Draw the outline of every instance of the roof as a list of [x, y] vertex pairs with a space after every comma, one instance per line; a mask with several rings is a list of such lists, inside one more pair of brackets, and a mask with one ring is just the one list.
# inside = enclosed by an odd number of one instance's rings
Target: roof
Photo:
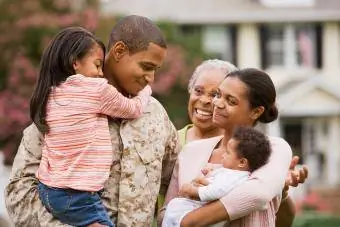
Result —
[[112, 14], [117, 15], [123, 15], [136, 14], [145, 16], [155, 20], [170, 20], [178, 23], [187, 24], [215, 24], [220, 23], [273, 22], [280, 22], [331, 21], [340, 21], [340, 0], [312, 0], [313, 4], [310, 6], [301, 7], [297, 6], [287, 7], [268, 7], [262, 4], [260, 0], [174, 0], [112, 0], [102, 1], [102, 5], [101, 10], [104, 15]]
[[279, 111], [281, 116], [295, 116], [321, 116], [340, 115], [340, 90], [334, 85], [339, 83], [339, 81], [333, 81], [323, 75], [316, 75], [305, 79], [306, 80], [300, 80], [295, 83], [293, 81], [289, 82], [282, 86], [278, 90], [278, 96], [277, 100]]

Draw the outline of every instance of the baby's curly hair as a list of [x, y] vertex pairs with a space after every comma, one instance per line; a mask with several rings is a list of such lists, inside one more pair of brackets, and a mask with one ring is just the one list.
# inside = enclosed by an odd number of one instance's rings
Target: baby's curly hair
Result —
[[250, 170], [252, 172], [257, 169], [266, 164], [268, 160], [271, 153], [271, 146], [269, 141], [267, 137], [261, 132], [249, 127], [238, 127], [233, 133], [232, 138], [238, 142], [236, 149], [237, 154], [241, 159], [242, 157], [247, 159], [249, 164]]

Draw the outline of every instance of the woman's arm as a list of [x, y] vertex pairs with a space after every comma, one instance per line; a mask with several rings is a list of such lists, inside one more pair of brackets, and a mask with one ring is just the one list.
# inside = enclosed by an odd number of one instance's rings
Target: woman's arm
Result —
[[53, 217], [45, 208], [40, 201], [37, 190], [37, 186], [38, 182], [35, 175], [40, 163], [42, 150], [42, 136], [34, 124], [33, 124], [24, 130], [23, 137], [14, 161], [9, 182], [5, 190], [5, 202], [8, 213], [15, 226], [67, 226], [52, 218]]
[[291, 186], [296, 187], [300, 184], [305, 182], [305, 181], [308, 177], [308, 168], [305, 166], [299, 169], [295, 169], [296, 165], [298, 164], [299, 158], [298, 156], [294, 156], [291, 162], [290, 166], [290, 170], [287, 179], [286, 178], [285, 186], [282, 192], [282, 200], [278, 211], [276, 217], [276, 226], [280, 227], [291, 226], [292, 226], [294, 218], [295, 218], [296, 209], [293, 200], [289, 197], [288, 193], [290, 185]]
[[195, 210], [189, 213], [182, 219], [180, 227], [196, 227], [207, 226], [223, 221], [228, 221], [228, 223], [230, 219], [228, 214], [223, 204], [219, 201], [215, 201], [215, 202], [210, 203], [201, 208]]
[[[266, 209], [269, 203], [273, 198], [281, 193], [287, 174], [292, 156], [292, 152], [290, 147], [287, 142], [279, 138], [271, 138], [272, 153], [267, 164], [254, 172], [248, 180], [231, 190], [227, 195], [220, 199], [220, 202], [214, 202], [208, 205], [206, 205], [198, 209], [194, 212], [196, 221], [189, 219], [194, 216], [190, 213], [183, 218], [183, 223], [191, 223], [191, 221], [195, 221], [199, 223], [209, 221], [209, 224], [217, 223], [222, 220], [234, 220], [247, 215], [254, 211]], [[204, 220], [205, 214], [208, 220]]]
[[290, 196], [287, 196], [286, 198], [282, 200], [278, 211], [276, 217], [276, 222], [275, 226], [278, 227], [288, 227], [292, 226], [295, 216], [296, 210], [295, 206]]
[[178, 178], [178, 173], [179, 169], [178, 158], [177, 160], [174, 167], [173, 172], [169, 186], [166, 194], [165, 199], [164, 206], [159, 210], [157, 218], [157, 226], [161, 226], [164, 216], [166, 208], [166, 205], [174, 198], [178, 196], [179, 191]]

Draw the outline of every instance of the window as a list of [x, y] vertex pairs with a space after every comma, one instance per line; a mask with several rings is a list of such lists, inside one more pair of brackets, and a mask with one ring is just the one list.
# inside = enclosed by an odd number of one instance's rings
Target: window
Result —
[[236, 31], [235, 27], [231, 26], [215, 25], [208, 25], [203, 28], [202, 35], [202, 41], [203, 49], [205, 52], [213, 57], [228, 61], [234, 64], [238, 64], [236, 62]]
[[320, 26], [311, 24], [274, 24], [270, 25], [265, 25], [260, 28], [261, 39], [262, 61], [263, 68], [277, 67], [296, 68], [298, 67], [311, 68], [321, 67], [321, 31]]
[[272, 27], [268, 27], [268, 36], [267, 38], [268, 40], [265, 47], [266, 51], [266, 56], [265, 54], [267, 64], [270, 66], [279, 66], [284, 65], [284, 30], [282, 26], [270, 26]]
[[314, 5], [315, 1], [316, 0], [260, 0], [260, 1], [264, 6], [276, 8], [274, 7], [309, 7]]
[[284, 137], [291, 147], [293, 152], [293, 155], [297, 155], [300, 157], [299, 162], [299, 164], [305, 163], [304, 162], [303, 148], [302, 131], [302, 124], [301, 120], [297, 119], [292, 119], [295, 121], [291, 122], [291, 119], [287, 119], [286, 121], [283, 121], [282, 129], [284, 136]]
[[316, 65], [316, 46], [314, 45], [316, 41], [316, 37], [315, 30], [312, 26], [297, 26], [294, 31], [295, 41], [296, 39], [296, 45], [295, 54], [297, 58], [297, 65], [298, 65], [305, 67], [312, 67]]

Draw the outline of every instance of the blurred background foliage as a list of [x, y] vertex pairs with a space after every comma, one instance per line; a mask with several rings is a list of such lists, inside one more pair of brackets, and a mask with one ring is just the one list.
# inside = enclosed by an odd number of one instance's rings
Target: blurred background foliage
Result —
[[[85, 0], [80, 4], [72, 4], [73, 1], [63, 0], [1, 0], [0, 5], [0, 44], [2, 51], [0, 58], [0, 149], [4, 152], [5, 164], [11, 164], [22, 136], [23, 129], [31, 123], [29, 116], [29, 101], [37, 76], [40, 58], [45, 47], [55, 34], [62, 28], [70, 26], [82, 26], [92, 31], [106, 43], [113, 25], [121, 17], [100, 17], [98, 13], [98, 2], [94, 0]], [[162, 67], [157, 74], [153, 86], [153, 95], [164, 105], [176, 127], [181, 129], [188, 121], [186, 108], [188, 97], [187, 87], [188, 81], [194, 69], [203, 59], [208, 57], [202, 50], [200, 36], [196, 34], [188, 36], [183, 34], [179, 26], [169, 22], [163, 21], [158, 23], [166, 37], [168, 44], [168, 54]]]
[[306, 211], [296, 216], [295, 221], [294, 219], [293, 227], [339, 227], [340, 225], [340, 217], [335, 216], [318, 212], [316, 211]]
[[1, 127], [0, 134], [0, 149], [4, 152], [5, 160], [5, 164], [11, 164], [21, 138], [23, 129], [30, 124], [29, 113], [29, 101], [36, 79], [40, 58], [44, 48], [51, 39], [61, 28], [79, 25], [87, 28], [92, 31], [96, 30], [98, 21], [97, 0], [86, 0], [76, 11], [71, 1], [65, 0], [2, 0], [0, 3], [0, 45], [2, 52], [0, 56], [0, 123]]

